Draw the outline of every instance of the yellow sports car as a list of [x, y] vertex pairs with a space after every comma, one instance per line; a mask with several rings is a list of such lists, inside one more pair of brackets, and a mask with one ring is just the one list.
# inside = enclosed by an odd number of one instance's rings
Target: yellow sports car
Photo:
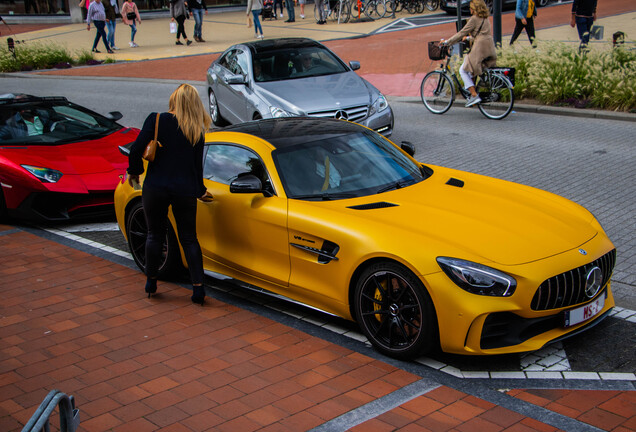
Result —
[[[437, 347], [448, 353], [473, 354], [499, 354], [536, 350], [551, 341], [582, 331], [606, 316], [615, 303], [609, 286], [617, 252], [593, 214], [571, 201], [535, 188], [415, 161], [412, 146], [401, 149], [382, 136], [362, 126], [340, 120], [309, 118], [282, 118], [240, 124], [207, 134], [204, 165], [205, 185], [215, 200], [198, 204], [197, 226], [206, 272], [225, 275], [258, 288], [356, 322], [378, 351], [396, 358], [413, 358]], [[137, 264], [143, 270], [146, 232], [140, 192], [122, 181], [114, 194], [118, 222]], [[172, 224], [166, 237], [162, 276], [184, 264]]]

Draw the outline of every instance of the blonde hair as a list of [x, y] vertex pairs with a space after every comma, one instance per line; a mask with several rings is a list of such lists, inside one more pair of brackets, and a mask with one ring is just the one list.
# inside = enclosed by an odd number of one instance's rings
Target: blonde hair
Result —
[[169, 101], [169, 111], [175, 115], [180, 129], [188, 141], [194, 146], [205, 132], [209, 129], [211, 122], [211, 118], [204, 107], [196, 88], [188, 84], [181, 84], [171, 95]]
[[487, 6], [484, 1], [485, 0], [471, 0], [470, 4], [473, 8], [475, 12], [476, 15], [481, 18], [488, 18], [490, 15], [489, 10]]

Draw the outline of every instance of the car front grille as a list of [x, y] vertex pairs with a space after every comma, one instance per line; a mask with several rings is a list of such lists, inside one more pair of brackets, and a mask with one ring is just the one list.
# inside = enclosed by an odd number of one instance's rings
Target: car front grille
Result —
[[355, 122], [359, 121], [367, 117], [368, 113], [368, 106], [364, 105], [358, 106], [332, 110], [309, 112], [308, 115], [310, 116], [326, 118], [334, 118], [347, 120]]
[[[586, 276], [591, 269], [596, 266], [600, 268], [602, 272], [602, 279], [601, 288], [605, 287], [613, 271], [616, 259], [616, 250], [614, 249], [605, 255], [590, 263], [552, 277], [543, 282], [537, 290], [532, 300], [531, 305], [532, 310], [546, 310], [562, 308], [586, 302], [590, 300], [585, 294], [586, 282]], [[600, 289], [599, 293], [604, 290]]]

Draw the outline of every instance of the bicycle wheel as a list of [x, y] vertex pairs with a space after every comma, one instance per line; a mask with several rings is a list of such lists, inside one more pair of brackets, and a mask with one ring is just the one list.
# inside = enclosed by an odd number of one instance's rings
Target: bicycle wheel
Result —
[[369, 10], [369, 16], [375, 20], [383, 18], [386, 14], [386, 0], [371, 0], [367, 7]]
[[491, 73], [487, 72], [481, 76], [476, 85], [476, 90], [482, 100], [478, 105], [479, 109], [486, 118], [498, 120], [505, 118], [512, 110], [514, 105], [514, 93], [513, 88], [509, 80], [504, 76], [497, 73]]
[[348, 1], [344, 0], [341, 0], [339, 4], [339, 22], [342, 23], [348, 23], [350, 19], [350, 9], [351, 7]]
[[435, 114], [442, 114], [448, 111], [452, 105], [455, 97], [455, 90], [452, 82], [448, 76], [441, 71], [437, 70], [428, 73], [422, 81], [420, 91], [422, 101], [428, 110]]
[[387, 15], [392, 15], [396, 12], [397, 4], [397, 0], [387, 0], [386, 3], [386, 11]]
[[426, 0], [416, 0], [416, 13], [419, 14], [423, 13], [425, 6]]
[[440, 4], [440, 0], [427, 0], [426, 2], [426, 6], [427, 10], [432, 11], [434, 11], [438, 9]]
[[401, 12], [404, 9], [406, 0], [395, 0], [395, 2], [394, 11], [397, 13]]

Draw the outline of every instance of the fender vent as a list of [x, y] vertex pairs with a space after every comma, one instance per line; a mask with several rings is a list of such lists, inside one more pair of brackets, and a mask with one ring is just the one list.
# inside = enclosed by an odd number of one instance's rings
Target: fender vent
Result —
[[386, 202], [375, 202], [377, 203], [372, 203], [353, 206], [347, 207], [349, 208], [357, 210], [367, 210], [392, 207], [399, 205], [395, 204]]
[[446, 183], [446, 184], [451, 186], [460, 187], [460, 188], [464, 186], [464, 182], [461, 180], [454, 178], [450, 178]]

